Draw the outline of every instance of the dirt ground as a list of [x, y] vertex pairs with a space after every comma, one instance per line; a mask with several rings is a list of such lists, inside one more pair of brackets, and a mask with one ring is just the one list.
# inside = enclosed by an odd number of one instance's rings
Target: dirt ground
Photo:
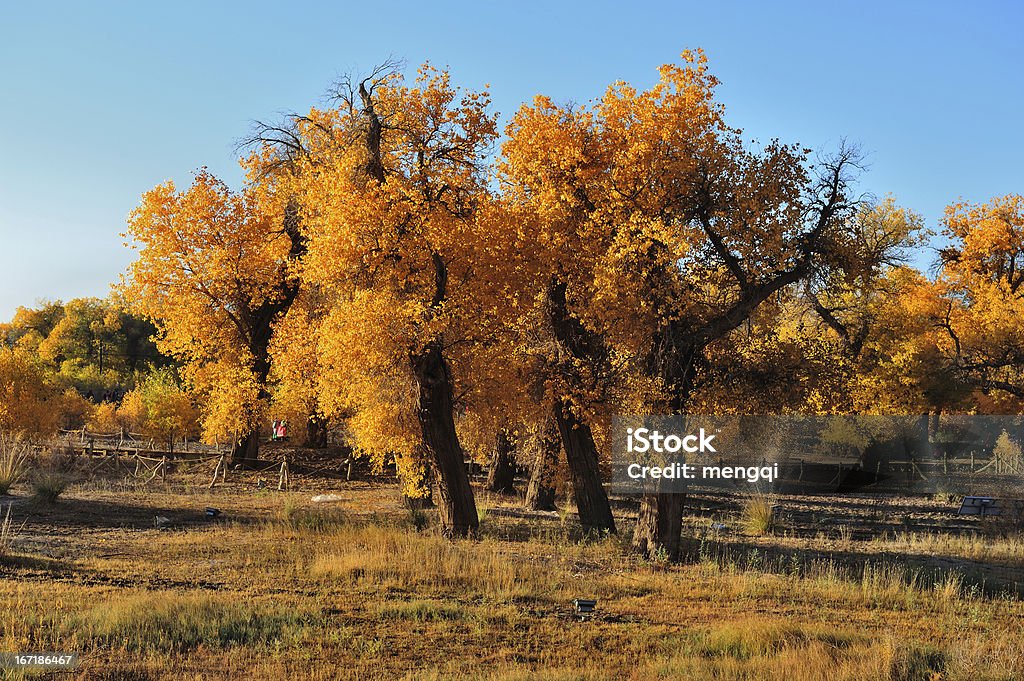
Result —
[[[0, 562], [0, 650], [72, 649], [83, 657], [72, 678], [257, 678], [599, 678], [701, 678], [706, 673], [721, 678], [902, 678], [899, 665], [912, 658], [946, 679], [957, 679], [967, 657], [1004, 660], [996, 671], [971, 678], [1020, 678], [1001, 674], [1023, 650], [1024, 544], [1006, 526], [956, 515], [959, 499], [775, 496], [775, 526], [762, 536], [744, 530], [742, 495], [692, 495], [687, 502], [684, 561], [678, 566], [640, 560], [628, 551], [635, 501], [615, 499], [620, 537], [588, 538], [581, 535], [570, 507], [551, 513], [525, 512], [520, 498], [478, 492], [483, 536], [475, 541], [449, 543], [435, 533], [431, 511], [409, 512], [393, 478], [356, 465], [351, 481], [331, 457], [307, 458], [293, 450], [290, 490], [278, 491], [278, 471], [229, 470], [225, 481], [209, 487], [212, 466], [181, 466], [144, 484], [114, 472], [77, 480], [52, 506], [33, 499], [25, 485], [0, 500], [0, 517], [10, 509], [13, 530], [8, 553]], [[756, 676], [755, 669], [787, 670], [787, 655], [803, 646], [803, 656], [825, 655], [833, 675]], [[598, 615], [588, 623], [576, 622], [572, 598], [599, 596]], [[975, 634], [997, 628], [1010, 647], [996, 655]], [[818, 651], [819, 637], [840, 637], [839, 652]], [[741, 639], [721, 653], [716, 642], [723, 636]], [[319, 653], [342, 665], [326, 668], [314, 660]], [[872, 676], [880, 658], [889, 676]], [[894, 641], [917, 641], [906, 650]]]

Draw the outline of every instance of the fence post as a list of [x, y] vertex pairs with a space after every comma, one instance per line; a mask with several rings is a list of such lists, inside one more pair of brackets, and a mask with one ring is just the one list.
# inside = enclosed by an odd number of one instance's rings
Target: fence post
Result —
[[209, 483], [209, 488], [212, 489], [216, 483], [218, 474], [224, 461], [224, 457], [225, 456], [221, 455], [216, 464], [210, 484]]

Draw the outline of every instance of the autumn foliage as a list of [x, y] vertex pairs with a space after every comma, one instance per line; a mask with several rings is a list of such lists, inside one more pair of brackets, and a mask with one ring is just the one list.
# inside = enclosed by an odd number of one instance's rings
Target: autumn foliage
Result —
[[[162, 435], [201, 427], [205, 439], [235, 442], [238, 461], [256, 459], [260, 425], [272, 414], [308, 422], [310, 440], [323, 444], [328, 429], [379, 467], [394, 463], [410, 497], [433, 491], [447, 533], [473, 535], [479, 519], [463, 459], [490, 460], [494, 447], [536, 472], [529, 489], [544, 491], [560, 443], [580, 520], [587, 529], [612, 532], [617, 528], [601, 481], [609, 421], [614, 413], [862, 413], [1019, 412], [1024, 390], [1024, 199], [1017, 195], [949, 206], [941, 227], [945, 247], [933, 277], [910, 261], [932, 238], [921, 217], [889, 197], [868, 201], [855, 190], [861, 159], [851, 146], [815, 153], [792, 141], [752, 142], [730, 124], [706, 57], [697, 50], [662, 68], [646, 90], [619, 81], [590, 103], [565, 105], [543, 94], [518, 109], [502, 131], [486, 90], [460, 89], [446, 70], [426, 65], [408, 80], [393, 64], [336, 85], [328, 104], [257, 129], [243, 163], [246, 181], [237, 191], [202, 169], [184, 189], [167, 182], [146, 193], [130, 217], [126, 237], [138, 256], [117, 291], [127, 310], [151, 322], [156, 347], [176, 368], [152, 371], [118, 402], [90, 413], [95, 424], [140, 426]], [[41, 431], [55, 428], [48, 405], [62, 399], [69, 385], [113, 385], [127, 366], [114, 356], [93, 369], [103, 348], [115, 346], [138, 320], [83, 302], [59, 320], [17, 318], [0, 357], [0, 388], [19, 412], [0, 411], [0, 427], [19, 422]], [[678, 551], [680, 499], [659, 494], [644, 498], [633, 544], [648, 554]], [[39, 374], [44, 364], [78, 381], [64, 384]]]

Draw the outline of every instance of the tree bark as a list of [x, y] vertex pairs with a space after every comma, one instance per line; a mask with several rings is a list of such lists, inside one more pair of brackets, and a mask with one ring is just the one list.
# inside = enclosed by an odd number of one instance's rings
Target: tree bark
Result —
[[497, 434], [494, 451], [488, 473], [486, 488], [489, 491], [502, 494], [515, 494], [514, 479], [516, 470], [515, 459], [515, 447], [506, 429], [500, 429]]
[[[573, 491], [581, 523], [587, 531], [600, 531], [615, 532], [615, 526], [607, 496], [601, 482], [597, 451], [589, 425], [573, 412], [568, 398], [560, 397], [554, 405], [554, 415], [562, 441], [571, 475]], [[580, 359], [595, 366], [607, 364], [608, 349], [602, 338], [583, 325], [570, 311], [567, 296], [567, 283], [554, 277], [547, 287], [547, 314], [552, 332], [560, 347], [569, 357]], [[563, 362], [566, 368], [572, 367], [573, 362]]]
[[258, 460], [259, 446], [259, 430], [244, 435], [233, 447], [231, 454], [231, 463], [245, 467], [252, 465]]
[[[298, 295], [300, 284], [296, 277], [284, 273], [277, 287], [276, 295], [267, 297], [257, 308], [241, 308], [238, 313], [241, 324], [239, 331], [245, 339], [253, 360], [252, 368], [259, 390], [258, 399], [265, 404], [271, 398], [267, 383], [270, 370], [269, 349], [276, 321], [285, 315]], [[288, 258], [290, 262], [297, 262], [306, 252], [307, 244], [301, 230], [297, 203], [293, 200], [287, 204], [284, 213], [282, 227], [290, 242]], [[245, 434], [232, 454], [232, 462], [241, 464], [258, 459], [259, 441], [259, 426], [252, 426], [252, 432]]]
[[306, 428], [306, 446], [321, 449], [326, 448], [328, 444], [327, 436], [328, 436], [326, 425], [321, 419], [315, 416], [311, 416], [307, 419]]
[[462, 537], [474, 535], [478, 531], [479, 521], [473, 493], [465, 466], [463, 452], [458, 439], [454, 422], [451, 377], [439, 343], [435, 341], [411, 358], [419, 389], [419, 405], [418, 416], [425, 446], [433, 460], [438, 498], [438, 508], [442, 531], [445, 536]]
[[614, 533], [616, 529], [608, 498], [601, 481], [597, 451], [590, 427], [573, 413], [567, 401], [561, 400], [555, 406], [554, 412], [570, 472], [574, 497], [580, 521], [586, 531], [593, 531]]
[[658, 493], [645, 495], [642, 499], [638, 519], [632, 539], [632, 545], [635, 550], [648, 557], [663, 556], [670, 560], [678, 560], [680, 552], [683, 509], [686, 495], [680, 494]]
[[531, 510], [542, 511], [556, 511], [555, 500], [554, 474], [556, 470], [559, 451], [561, 447], [560, 435], [556, 424], [553, 419], [549, 419], [541, 428], [535, 440], [535, 450], [531, 474], [526, 496], [526, 507]]

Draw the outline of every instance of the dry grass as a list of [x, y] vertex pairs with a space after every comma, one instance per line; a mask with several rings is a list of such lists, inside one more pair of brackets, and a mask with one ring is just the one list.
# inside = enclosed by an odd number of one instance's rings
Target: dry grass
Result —
[[741, 525], [747, 534], [755, 536], [763, 536], [771, 533], [774, 527], [775, 521], [774, 501], [768, 497], [759, 495], [748, 498], [744, 503], [741, 514]]
[[11, 516], [11, 507], [8, 506], [0, 521], [0, 559], [4, 558], [9, 554], [13, 544], [13, 526]]
[[[35, 509], [17, 560], [0, 581], [0, 650], [35, 649], [73, 650], [82, 654], [81, 678], [407, 679], [411, 681], [457, 678], [503, 681], [519, 679], [692, 679], [830, 681], [1024, 679], [1024, 604], [1014, 598], [989, 597], [967, 588], [956, 571], [935, 579], [889, 558], [856, 567], [819, 557], [792, 570], [751, 553], [750, 545], [787, 542], [786, 537], [749, 538], [743, 556], [722, 553], [693, 564], [653, 566], [633, 557], [621, 537], [589, 542], [557, 520], [511, 518], [492, 508], [482, 540], [450, 542], [411, 521], [396, 490], [351, 493], [351, 503], [332, 507], [315, 506], [304, 496], [233, 490], [84, 492], [76, 486], [61, 505]], [[26, 551], [73, 520], [75, 540], [48, 554], [59, 558], [26, 558]], [[82, 526], [91, 504], [119, 504], [116, 526]], [[176, 518], [173, 531], [153, 530], [151, 517], [168, 509], [196, 509], [194, 520]], [[570, 602], [574, 597], [597, 597], [599, 614], [590, 623], [575, 622]], [[226, 520], [205, 521], [200, 514], [206, 504], [223, 508]], [[388, 511], [377, 515], [357, 513], [361, 506]]]
[[0, 496], [7, 495], [12, 487], [22, 479], [27, 471], [29, 459], [29, 447], [23, 441], [8, 435], [0, 435]]
[[514, 552], [510, 546], [490, 539], [472, 543], [454, 543], [436, 534], [413, 534], [407, 529], [393, 526], [349, 523], [336, 527], [331, 535], [320, 542], [322, 547], [312, 563], [310, 573], [315, 576], [351, 583], [367, 583], [390, 589], [409, 591], [428, 589], [470, 597], [479, 596], [502, 600], [535, 596], [540, 589], [554, 597], [564, 589], [551, 569], [538, 558]]
[[77, 627], [77, 635], [92, 647], [113, 647], [136, 651], [185, 652], [194, 650], [200, 646], [223, 648], [234, 646], [261, 646], [285, 644], [297, 636], [303, 626], [303, 616], [290, 608], [278, 606], [260, 606], [212, 594], [198, 593], [155, 592], [132, 595], [97, 605], [84, 613]]
[[54, 504], [67, 488], [71, 481], [67, 473], [54, 469], [40, 469], [32, 473], [30, 484], [34, 498], [43, 503]]
[[945, 534], [934, 532], [903, 532], [890, 535], [877, 537], [866, 543], [866, 547], [872, 550], [893, 553], [920, 555], [941, 555], [991, 563], [1020, 564], [1024, 561], [1024, 538], [1020, 535], [1012, 535], [1000, 537], [988, 537], [981, 533], [965, 534]]

